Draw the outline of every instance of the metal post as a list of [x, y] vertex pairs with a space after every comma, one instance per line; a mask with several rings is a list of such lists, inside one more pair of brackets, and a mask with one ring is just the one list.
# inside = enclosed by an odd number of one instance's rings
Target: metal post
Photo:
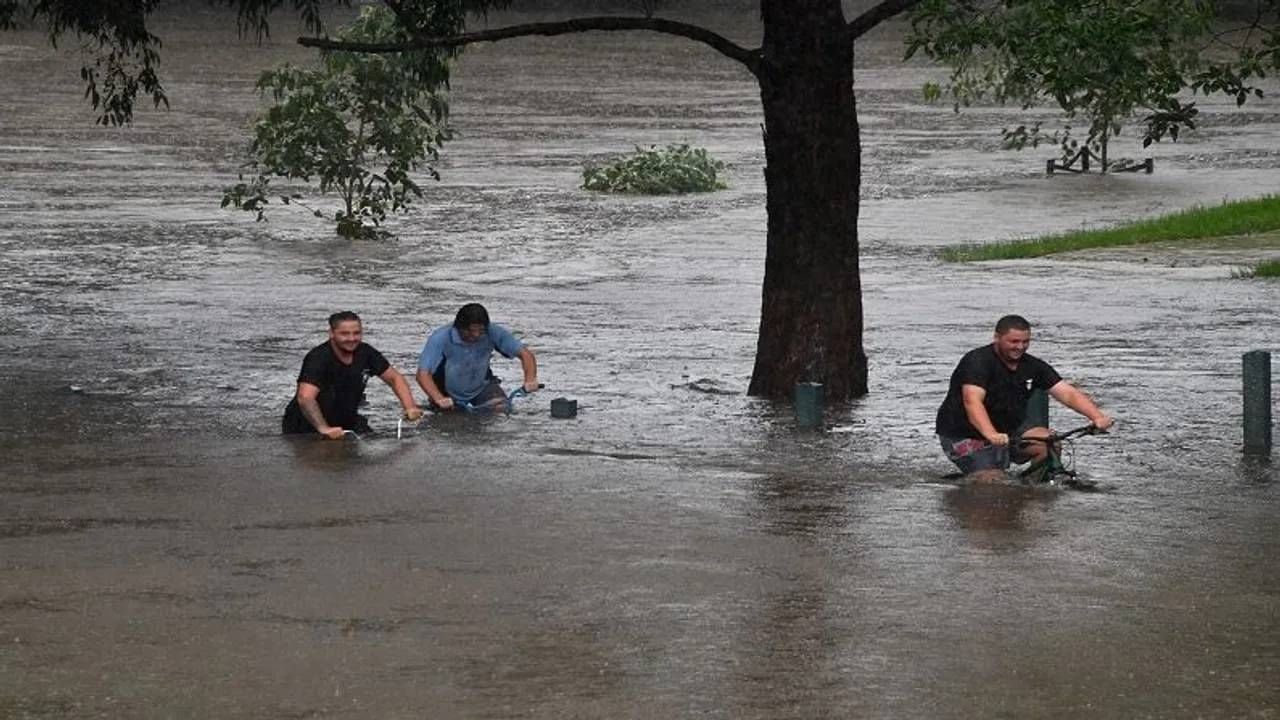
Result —
[[820, 427], [823, 422], [823, 409], [824, 389], [822, 383], [806, 382], [800, 382], [795, 385], [794, 392], [794, 399], [797, 427], [808, 428]]
[[1271, 357], [1268, 351], [1255, 350], [1243, 354], [1243, 402], [1244, 448], [1246, 453], [1270, 453], [1272, 446], [1271, 391]]
[[1046, 391], [1039, 389], [1034, 389], [1028, 400], [1026, 410], [1027, 426], [1032, 426], [1049, 427], [1049, 397]]

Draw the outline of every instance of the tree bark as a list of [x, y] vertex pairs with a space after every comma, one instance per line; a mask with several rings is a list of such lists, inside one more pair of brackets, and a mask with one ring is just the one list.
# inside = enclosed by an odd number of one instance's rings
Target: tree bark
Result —
[[763, 102], [768, 226], [760, 327], [756, 358], [749, 394], [789, 398], [797, 381], [823, 382], [828, 398], [846, 399], [867, 393], [867, 361], [862, 342], [863, 324], [857, 237], [860, 179], [860, 143], [853, 86], [853, 43], [839, 0], [761, 0], [764, 29], [763, 56], [757, 70]]

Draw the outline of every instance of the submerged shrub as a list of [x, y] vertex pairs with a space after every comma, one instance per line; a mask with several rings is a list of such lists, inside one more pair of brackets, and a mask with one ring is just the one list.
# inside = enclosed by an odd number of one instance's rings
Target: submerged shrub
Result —
[[728, 187], [718, 176], [724, 169], [724, 163], [712, 159], [704, 149], [697, 149], [684, 145], [670, 145], [663, 149], [652, 146], [647, 150], [637, 147], [634, 154], [602, 166], [587, 166], [583, 172], [583, 189], [604, 192], [646, 194], [652, 195], [715, 191]]
[[1259, 263], [1253, 266], [1253, 277], [1260, 278], [1280, 278], [1280, 260], [1268, 260], [1263, 263]]

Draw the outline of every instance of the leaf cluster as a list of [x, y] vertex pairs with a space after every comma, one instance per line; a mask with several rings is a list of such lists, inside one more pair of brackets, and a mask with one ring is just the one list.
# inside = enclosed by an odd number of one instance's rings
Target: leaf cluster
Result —
[[150, 95], [156, 107], [169, 104], [158, 75], [160, 39], [147, 30], [146, 18], [159, 5], [159, 0], [122, 0], [118, 2], [91, 2], [84, 0], [0, 0], [0, 30], [16, 29], [24, 20], [44, 25], [51, 44], [56, 47], [63, 38], [69, 36], [78, 40], [88, 56], [79, 73], [85, 85], [85, 96], [99, 114], [96, 122], [103, 125], [123, 125], [131, 119], [135, 99], [140, 92]]
[[[423, 192], [412, 175], [425, 160], [425, 171], [436, 180], [439, 174], [430, 163], [438, 159], [439, 147], [451, 137], [447, 124], [448, 104], [444, 92], [448, 85], [450, 62], [457, 51], [442, 49], [376, 55], [341, 52], [324, 53], [317, 68], [307, 69], [286, 65], [263, 73], [256, 87], [272, 103], [254, 126], [246, 167], [258, 177], [226, 189], [222, 204], [254, 212], [261, 221], [272, 197], [268, 186], [272, 177], [316, 184], [320, 193], [337, 193], [344, 207], [333, 215], [339, 234], [352, 238], [374, 234], [389, 212], [402, 211]], [[393, 13], [381, 6], [366, 6], [353, 24], [339, 32], [343, 40], [380, 41], [403, 39], [405, 30]], [[439, 23], [449, 32], [462, 20], [447, 9], [441, 16], [422, 15], [421, 21]], [[289, 204], [291, 196], [279, 195], [280, 203]]]
[[[1138, 111], [1147, 112], [1144, 145], [1168, 135], [1176, 140], [1179, 128], [1194, 128], [1197, 111], [1193, 103], [1183, 104], [1177, 97], [1201, 68], [1200, 47], [1214, 20], [1215, 4], [1212, 0], [1005, 0], [996, 3], [977, 0], [925, 0], [914, 10], [906, 57], [919, 52], [951, 66], [952, 72], [947, 86], [926, 86], [925, 95], [933, 100], [949, 94], [956, 109], [986, 99], [1028, 108], [1049, 100], [1059, 106], [1069, 120], [1080, 117], [1087, 121], [1085, 143], [1093, 145], [1119, 134], [1125, 121]], [[1021, 138], [1010, 138], [1006, 129], [1006, 142], [1018, 148]]]
[[633, 154], [602, 166], [587, 166], [583, 172], [583, 188], [595, 191], [654, 195], [712, 191], [728, 187], [718, 176], [726, 168], [723, 162], [712, 159], [704, 148], [691, 148], [687, 143], [658, 149], [655, 145], [646, 150], [637, 146]]
[[[138, 94], [149, 95], [156, 107], [170, 105], [159, 75], [161, 39], [149, 31], [148, 19], [164, 0], [0, 0], [0, 31], [15, 29], [28, 22], [45, 27], [52, 45], [69, 36], [80, 42], [89, 58], [80, 69], [86, 97], [100, 114], [96, 122], [107, 126], [131, 123]], [[236, 9], [236, 27], [242, 35], [252, 35], [259, 40], [270, 36], [270, 17], [278, 12], [290, 12], [301, 19], [309, 32], [321, 35], [325, 30], [323, 19], [326, 9], [351, 7], [351, 0], [206, 0], [210, 4]], [[461, 18], [468, 14], [480, 14], [511, 5], [509, 0], [384, 0], [385, 5], [397, 15], [405, 33], [434, 33], [444, 27], [461, 30]], [[457, 21], [443, 26], [438, 21], [449, 15]]]
[[1252, 83], [1266, 78], [1269, 72], [1280, 71], [1280, 0], [1255, 0], [1251, 16], [1244, 21], [1224, 28], [1214, 33], [1205, 50], [1225, 50], [1228, 59], [1211, 61], [1193, 77], [1190, 86], [1196, 91], [1206, 93], [1223, 93], [1234, 97], [1238, 106], [1242, 105], [1251, 97], [1263, 97], [1263, 90]]
[[[85, 96], [99, 115], [95, 122], [104, 125], [123, 125], [131, 123], [138, 94], [149, 95], [155, 107], [170, 105], [159, 75], [161, 39], [149, 30], [147, 23], [152, 13], [162, 4], [162, 0], [0, 0], [0, 30], [15, 29], [25, 21], [44, 25], [51, 44], [56, 47], [63, 38], [72, 37], [79, 41], [88, 58], [79, 72], [85, 87]], [[254, 32], [260, 39], [268, 34], [267, 15], [288, 6], [302, 17], [310, 30], [323, 31], [321, 16], [324, 5], [349, 6], [351, 0], [209, 0], [210, 4], [219, 4], [237, 8], [237, 25], [241, 33]]]

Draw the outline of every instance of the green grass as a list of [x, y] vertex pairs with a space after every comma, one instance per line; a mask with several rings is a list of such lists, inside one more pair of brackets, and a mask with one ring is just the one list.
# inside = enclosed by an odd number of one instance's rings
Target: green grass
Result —
[[647, 150], [637, 147], [634, 154], [603, 166], [587, 166], [583, 172], [583, 188], [596, 191], [653, 195], [714, 191], [728, 187], [718, 176], [724, 169], [724, 164], [711, 158], [705, 150], [691, 148], [687, 145], [671, 145], [663, 149], [652, 147]]
[[1280, 261], [1264, 261], [1252, 267], [1243, 268], [1233, 271], [1232, 276], [1238, 278], [1280, 278]]
[[1254, 277], [1276, 278], [1280, 276], [1280, 261], [1268, 261], [1256, 265], [1254, 269]]
[[[1135, 245], [1165, 241], [1216, 238], [1280, 230], [1280, 196], [1273, 195], [1251, 200], [1225, 203], [1214, 207], [1193, 209], [1107, 229], [1080, 231], [1031, 239], [976, 245], [966, 245], [942, 249], [940, 255], [943, 260], [956, 262], [1029, 258], [1078, 250]], [[1265, 268], [1262, 272], [1275, 272]]]

